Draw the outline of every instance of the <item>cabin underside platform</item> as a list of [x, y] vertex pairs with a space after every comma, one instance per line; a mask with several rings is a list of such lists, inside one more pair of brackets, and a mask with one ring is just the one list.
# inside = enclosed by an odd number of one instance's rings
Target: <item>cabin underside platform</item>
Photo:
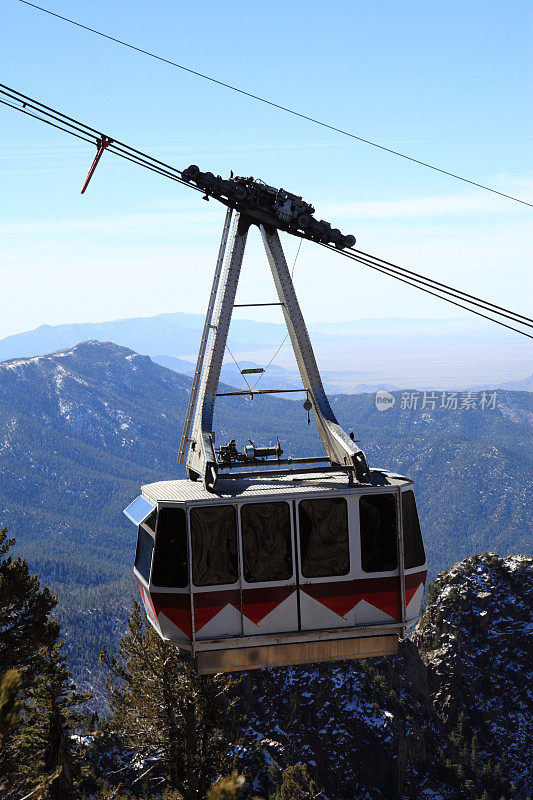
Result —
[[300, 664], [368, 658], [397, 655], [399, 638], [402, 633], [401, 625], [387, 625], [369, 635], [369, 628], [364, 628], [348, 630], [299, 632], [286, 635], [283, 640], [279, 637], [261, 637], [264, 641], [257, 641], [258, 637], [247, 637], [243, 639], [204, 641], [198, 641], [194, 643], [172, 643], [178, 646], [180, 654], [192, 663], [199, 674], [209, 674], [286, 666]]
[[398, 635], [387, 635], [320, 641], [302, 642], [206, 651], [197, 653], [196, 660], [198, 674], [209, 674], [286, 666], [291, 665], [396, 655], [398, 650]]

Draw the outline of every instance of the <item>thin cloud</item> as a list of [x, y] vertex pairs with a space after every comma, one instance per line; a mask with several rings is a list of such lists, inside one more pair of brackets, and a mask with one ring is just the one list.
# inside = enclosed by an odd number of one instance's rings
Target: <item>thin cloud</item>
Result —
[[[518, 209], [506, 199], [489, 197], [480, 193], [469, 193], [469, 194], [412, 198], [400, 198], [392, 200], [364, 200], [353, 202], [327, 203], [321, 206], [321, 212], [328, 213], [332, 218], [341, 217], [347, 219], [380, 219], [434, 217], [444, 216], [501, 213], [516, 213]], [[531, 182], [523, 182], [521, 188], [525, 199], [533, 202], [533, 193], [531, 189]]]
[[36, 220], [0, 224], [0, 235], [5, 236], [21, 235], [36, 236], [65, 236], [70, 234], [91, 233], [110, 234], [117, 237], [124, 233], [132, 231], [138, 232], [143, 231], [151, 235], [157, 230], [166, 229], [182, 230], [186, 226], [206, 225], [208, 221], [215, 223], [220, 220], [220, 215], [210, 208], [191, 212], [153, 213], [111, 216], [88, 219]]

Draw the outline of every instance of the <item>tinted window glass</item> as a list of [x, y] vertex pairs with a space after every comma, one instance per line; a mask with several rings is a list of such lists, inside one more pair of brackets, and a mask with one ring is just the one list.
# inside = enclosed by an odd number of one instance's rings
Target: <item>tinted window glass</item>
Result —
[[246, 582], [252, 582], [287, 580], [292, 576], [292, 550], [290, 508], [287, 503], [258, 503], [241, 506], [241, 525], [243, 556], [243, 572]]
[[183, 588], [188, 585], [188, 563], [186, 521], [186, 515], [184, 509], [164, 507], [158, 513], [152, 574], [152, 583], [158, 586]]
[[404, 556], [405, 568], [417, 567], [425, 564], [425, 554], [413, 490], [402, 493], [402, 506], [404, 549]]
[[193, 581], [195, 585], [200, 586], [234, 584], [238, 579], [236, 512], [234, 506], [213, 506], [207, 507], [193, 508], [190, 513], [190, 523], [193, 565]]
[[142, 524], [145, 528], [149, 528], [153, 536], [155, 531], [157, 512], [155, 509], [144, 521]]
[[302, 575], [306, 577], [318, 577], [344, 575], [348, 573], [350, 568], [347, 507], [345, 498], [330, 498], [332, 499], [307, 500], [300, 502], [299, 508], [301, 568]]
[[391, 494], [376, 495], [361, 496], [359, 506], [360, 516], [362, 569], [366, 572], [377, 572], [393, 570], [397, 568], [397, 529], [395, 496]]
[[135, 567], [148, 584], [149, 581], [151, 560], [154, 541], [151, 535], [143, 528], [139, 525], [135, 563]]

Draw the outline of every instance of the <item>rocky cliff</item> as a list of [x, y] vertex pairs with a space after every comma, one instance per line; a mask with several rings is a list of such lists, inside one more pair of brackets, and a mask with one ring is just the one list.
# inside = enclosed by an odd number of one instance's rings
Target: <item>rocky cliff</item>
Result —
[[241, 762], [254, 782], [254, 788], [268, 797], [274, 773], [285, 765], [304, 761], [329, 800], [361, 800], [381, 798], [439, 798], [443, 800], [525, 798], [532, 793], [531, 747], [533, 740], [531, 684], [531, 615], [533, 595], [533, 559], [525, 556], [502, 558], [490, 553], [465, 559], [438, 577], [430, 589], [427, 608], [411, 638], [402, 642], [398, 659], [321, 665], [248, 673], [240, 686], [242, 709], [248, 719], [241, 741]]

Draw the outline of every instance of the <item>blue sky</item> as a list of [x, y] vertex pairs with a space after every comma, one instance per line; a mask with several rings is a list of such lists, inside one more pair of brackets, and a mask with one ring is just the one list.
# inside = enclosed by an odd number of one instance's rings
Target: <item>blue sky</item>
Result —
[[[447, 169], [533, 202], [532, 6], [531, 2], [314, 2], [162, 2], [71, 2], [42, 0], [46, 7], [218, 78]], [[294, 118], [82, 31], [11, 0], [3, 0], [0, 55], [2, 82], [180, 168], [194, 162], [214, 172], [250, 174], [300, 194], [317, 208], [317, 215], [356, 235], [359, 247], [527, 314], [531, 294], [532, 210]], [[201, 312], [205, 309], [224, 211], [180, 186], [106, 154], [85, 196], [78, 193], [94, 153], [91, 147], [1, 106], [0, 182], [0, 265], [3, 296], [0, 337], [48, 323], [102, 320], [175, 311]], [[303, 242], [294, 277], [308, 321], [355, 319], [359, 317], [450, 317], [457, 313], [449, 306]], [[240, 300], [269, 300], [274, 293], [255, 236], [251, 240]], [[288, 238], [286, 251], [293, 258], [298, 241]]]

